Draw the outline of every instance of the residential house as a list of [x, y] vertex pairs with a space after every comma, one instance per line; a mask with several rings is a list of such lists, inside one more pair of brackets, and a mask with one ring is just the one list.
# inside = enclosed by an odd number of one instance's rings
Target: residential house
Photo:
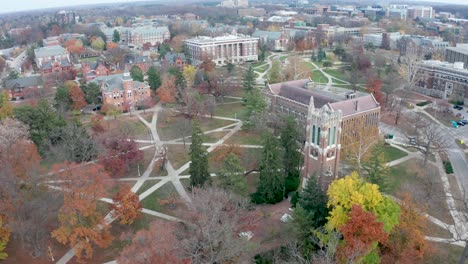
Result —
[[273, 32], [269, 31], [256, 30], [252, 35], [254, 37], [259, 38], [259, 43], [261, 46], [265, 45], [267, 46], [269, 50], [276, 51], [287, 51], [289, 42], [289, 37], [288, 37], [286, 32], [284, 31]]
[[9, 94], [10, 100], [16, 100], [23, 99], [28, 92], [34, 89], [37, 89], [42, 88], [42, 80], [41, 76], [27, 76], [29, 77], [24, 77], [16, 79], [10, 80], [5, 81], [5, 89], [7, 89]]
[[176, 67], [183, 68], [184, 66], [189, 64], [184, 53], [177, 53], [169, 52], [165, 54], [162, 61], [162, 65], [166, 67], [171, 67], [175, 66]]
[[103, 62], [93, 62], [91, 63], [82, 63], [81, 65], [82, 75], [85, 80], [88, 81], [100, 76], [105, 76], [109, 75], [110, 71]]

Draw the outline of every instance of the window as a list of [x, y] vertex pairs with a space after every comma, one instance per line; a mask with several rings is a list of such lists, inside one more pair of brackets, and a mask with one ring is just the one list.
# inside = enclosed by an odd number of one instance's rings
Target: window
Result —
[[328, 128], [328, 134], [327, 145], [330, 146], [331, 144], [331, 138], [330, 140], [331, 132], [331, 128]]
[[312, 130], [312, 143], [315, 144], [315, 125], [313, 125]]
[[128, 91], [127, 96], [130, 97], [132, 96], [132, 92], [130, 91]]
[[317, 138], [317, 145], [320, 145], [320, 135], [321, 129], [322, 128], [318, 127]]

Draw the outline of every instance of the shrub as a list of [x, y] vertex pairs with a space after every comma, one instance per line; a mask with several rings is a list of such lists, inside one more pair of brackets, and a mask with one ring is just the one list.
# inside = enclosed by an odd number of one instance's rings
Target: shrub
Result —
[[433, 102], [429, 100], [430, 101], [421, 102], [416, 104], [416, 105], [421, 107], [429, 104]]
[[451, 162], [449, 160], [445, 160], [444, 162], [443, 160], [443, 164], [445, 168], [446, 173], [448, 174], [452, 174], [454, 172], [453, 169]]

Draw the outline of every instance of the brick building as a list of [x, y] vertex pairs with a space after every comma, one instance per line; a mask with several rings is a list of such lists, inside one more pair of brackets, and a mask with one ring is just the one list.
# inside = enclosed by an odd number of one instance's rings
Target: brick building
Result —
[[100, 76], [105, 76], [109, 75], [110, 71], [103, 62], [94, 62], [90, 63], [82, 63], [81, 67], [82, 73], [83, 78], [85, 78], [87, 82], [88, 81]]
[[258, 40], [260, 39], [242, 35], [225, 35], [227, 36], [213, 37], [202, 36], [186, 40], [185, 43], [193, 65], [198, 65], [202, 63], [205, 58], [209, 58], [217, 65], [225, 65], [230, 62], [236, 64], [248, 61], [258, 61]]
[[102, 100], [103, 104], [107, 104], [114, 105], [120, 107], [131, 107], [136, 105], [137, 103], [151, 98], [151, 93], [149, 85], [143, 82], [135, 81], [131, 78], [130, 74], [127, 69], [123, 74], [118, 74], [114, 75], [104, 76], [97, 77], [91, 81], [97, 84], [101, 87], [102, 95]]
[[181, 68], [189, 64], [187, 59], [184, 53], [177, 53], [170, 52], [166, 53], [162, 60], [162, 65], [166, 67], [171, 67], [173, 66]]
[[70, 60], [69, 53], [66, 49], [60, 46], [56, 45], [57, 46], [51, 46], [38, 48], [34, 50], [35, 54], [35, 59], [37, 67], [40, 69], [41, 73], [59, 73], [63, 71], [68, 71], [72, 69], [72, 65]]
[[452, 63], [433, 60], [428, 60], [424, 61], [421, 61], [418, 66], [417, 80], [415, 84], [415, 90], [423, 94], [444, 99], [461, 100], [468, 97], [468, 70], [463, 67], [465, 63], [461, 62]]
[[310, 79], [299, 80], [267, 85], [265, 93], [269, 99], [272, 113], [288, 115], [297, 119], [306, 129], [306, 140], [304, 150], [303, 186], [310, 176], [316, 174], [321, 185], [326, 189], [329, 184], [339, 176], [339, 169], [341, 149], [346, 147], [350, 142], [349, 137], [359, 128], [363, 126], [377, 134], [380, 115], [380, 106], [372, 95], [334, 87], [329, 88], [316, 86]]
[[120, 35], [120, 42], [128, 45], [141, 46], [146, 43], [150, 43], [154, 46], [164, 42], [170, 39], [170, 34], [169, 30], [167, 26], [157, 27], [150, 25], [144, 25], [146, 26], [128, 27], [117, 27], [113, 28], [103, 27], [101, 29], [106, 36], [108, 42], [112, 41], [114, 32], [116, 29]]
[[42, 88], [42, 80], [41, 76], [27, 76], [29, 77], [24, 77], [16, 79], [10, 80], [6, 80], [5, 83], [5, 89], [9, 91], [8, 92], [10, 100], [14, 100], [23, 99], [28, 92], [29, 91], [34, 89], [38, 89]]
[[259, 38], [259, 44], [261, 45], [265, 45], [267, 46], [269, 50], [276, 51], [287, 51], [289, 42], [289, 38], [288, 34], [284, 31], [279, 31], [275, 32], [258, 30], [258, 29], [251, 35], [254, 37]]

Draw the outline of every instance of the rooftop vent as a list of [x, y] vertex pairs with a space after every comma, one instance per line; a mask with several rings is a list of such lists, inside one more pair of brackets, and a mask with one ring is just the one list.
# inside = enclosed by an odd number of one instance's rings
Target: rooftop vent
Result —
[[350, 93], [346, 93], [346, 99], [354, 99], [356, 97], [356, 93], [354, 92], [348, 92]]

